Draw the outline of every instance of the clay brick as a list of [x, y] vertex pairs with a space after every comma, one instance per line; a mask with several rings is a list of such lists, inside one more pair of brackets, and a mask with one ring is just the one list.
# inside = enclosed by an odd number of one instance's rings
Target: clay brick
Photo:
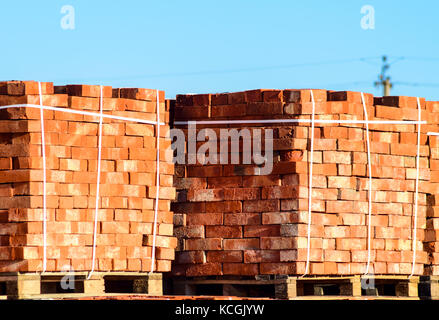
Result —
[[324, 253], [324, 257], [325, 261], [332, 262], [349, 262], [350, 260], [350, 251], [332, 250], [325, 250]]
[[209, 238], [242, 238], [242, 227], [238, 226], [206, 226], [206, 237]]
[[193, 105], [196, 106], [209, 106], [211, 103], [211, 94], [196, 94], [198, 95], [193, 95], [192, 100], [193, 98]]
[[243, 204], [243, 211], [246, 212], [275, 212], [280, 210], [280, 204], [278, 200], [258, 200], [256, 201], [244, 201]]
[[219, 105], [227, 105], [228, 103], [228, 95], [225, 93], [221, 93], [217, 94], [212, 94], [211, 97], [211, 102], [212, 106]]
[[[355, 204], [351, 201], [327, 201], [326, 204], [326, 212], [331, 213], [348, 213], [353, 212], [353, 204]], [[349, 187], [351, 186], [346, 186]]]
[[262, 213], [262, 224], [266, 225], [277, 224], [291, 223], [295, 223], [299, 222], [299, 213], [295, 212], [268, 212], [266, 213]]
[[[157, 101], [157, 95], [156, 90], [151, 89], [139, 88], [120, 88], [119, 90], [119, 94], [121, 98], [152, 101]], [[163, 91], [159, 91], [159, 99], [160, 101], [164, 101], [164, 93]]]
[[[187, 216], [187, 225], [222, 225], [223, 223], [223, 215], [222, 213], [188, 213]], [[225, 222], [226, 222], [226, 218], [224, 217]], [[224, 215], [225, 216], [227, 216], [227, 214]]]
[[254, 238], [250, 239], [224, 239], [223, 242], [224, 250], [241, 250], [254, 249], [258, 249], [259, 247], [259, 239], [255, 239]]
[[208, 251], [206, 256], [207, 262], [212, 262], [231, 263], [243, 262], [243, 256], [242, 251]]
[[355, 178], [353, 177], [341, 177], [336, 176], [332, 177], [328, 177], [328, 187], [331, 188], [340, 188], [355, 189], [357, 183]]
[[280, 261], [280, 252], [282, 251], [276, 250], [268, 250], [265, 249], [261, 250], [245, 250], [244, 253], [244, 263], [251, 263], [270, 262], [276, 262]]
[[346, 226], [329, 226], [325, 227], [325, 238], [330, 238], [328, 239], [337, 238], [349, 238], [350, 236], [350, 228]]
[[260, 240], [260, 248], [262, 249], [277, 250], [288, 249], [292, 249], [297, 248], [297, 241], [295, 238], [285, 237], [262, 237]]
[[349, 152], [329, 151], [324, 151], [323, 154], [323, 161], [326, 163], [336, 163], [347, 164], [351, 164], [351, 155]]
[[[221, 238], [209, 238], [207, 239], [189, 239], [185, 240], [184, 250], [188, 250], [222, 250], [223, 246]], [[225, 243], [224, 245], [224, 249], [229, 250], [231, 250], [226, 248]]]
[[[284, 100], [286, 102], [292, 102], [296, 103], [311, 102], [311, 95], [310, 90], [283, 90]], [[326, 90], [312, 90], [313, 92], [314, 100], [315, 102], [319, 102], [326, 101], [327, 99], [327, 94]]]
[[[205, 255], [203, 251], [185, 251], [183, 252], [176, 252], [176, 262], [180, 264], [190, 264], [205, 263], [206, 261]], [[222, 253], [224, 252], [218, 251], [212, 251], [208, 253], [210, 253], [217, 252]]]
[[262, 237], [279, 236], [280, 234], [280, 226], [271, 225], [261, 226], [255, 226], [252, 225], [248, 226], [244, 226], [244, 236], [245, 238], [258, 237]]
[[186, 272], [186, 276], [196, 276], [217, 275], [222, 275], [222, 264], [220, 263], [203, 263], [205, 264], [190, 265], [187, 267]]
[[260, 273], [263, 274], [298, 274], [298, 268], [297, 263], [293, 263], [291, 262], [289, 263], [285, 262], [283, 263], [261, 263], [260, 266]]
[[226, 275], [228, 274], [233, 275], [258, 275], [259, 273], [259, 265], [257, 264], [252, 264], [232, 263], [224, 263], [223, 266], [223, 274]]
[[[257, 90], [249, 90], [245, 91], [246, 101], [249, 102], [262, 102], [263, 100], [263, 90], [259, 90], [261, 89]], [[270, 98], [270, 94], [267, 94], [267, 98]]]
[[228, 103], [226, 103], [232, 105], [236, 104], [245, 103], [246, 101], [246, 96], [245, 92], [235, 92], [231, 93], [228, 93], [227, 95], [228, 99]]
[[253, 187], [272, 186], [278, 186], [281, 184], [280, 177], [278, 176], [269, 175], [269, 176], [247, 176], [242, 178], [243, 186], [246, 187]]
[[188, 172], [188, 177], [195, 177], [199, 178], [208, 177], [216, 177], [221, 176], [222, 169], [221, 166], [206, 166], [202, 167], [189, 167], [187, 168]]
[[224, 225], [257, 225], [261, 224], [261, 215], [258, 213], [237, 213], [235, 214], [224, 214]]
[[[236, 188], [241, 187], [242, 183], [242, 177], [214, 177], [210, 178], [207, 178], [207, 182], [209, 188]], [[194, 179], [200, 179], [198, 178], [191, 178]], [[203, 179], [205, 183], [206, 179]]]

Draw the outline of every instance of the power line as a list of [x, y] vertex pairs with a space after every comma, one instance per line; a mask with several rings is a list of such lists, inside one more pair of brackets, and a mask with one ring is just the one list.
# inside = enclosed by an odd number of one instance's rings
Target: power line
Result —
[[[376, 59], [379, 57], [365, 57], [361, 58], [344, 59], [313, 62], [283, 65], [272, 66], [254, 67], [231, 69], [225, 69], [211, 70], [188, 72], [179, 72], [169, 73], [153, 74], [135, 75], [122, 77], [100, 78], [90, 78], [86, 79], [82, 78], [78, 79], [68, 79], [68, 81], [81, 80], [81, 81], [102, 80], [128, 80], [143, 79], [152, 78], [171, 77], [194, 76], [204, 75], [233, 73], [250, 72], [272, 70], [287, 69], [311, 66], [331, 65], [336, 64], [343, 64], [357, 62], [365, 62], [372, 59]], [[66, 81], [66, 79], [60, 79], [56, 81]]]
[[439, 83], [428, 83], [410, 82], [405, 82], [397, 81], [399, 82], [395, 82], [395, 84], [406, 86], [421, 87], [439, 87]]
[[439, 63], [439, 58], [435, 57], [404, 57], [405, 60], [409, 60], [426, 61], [438, 61]]

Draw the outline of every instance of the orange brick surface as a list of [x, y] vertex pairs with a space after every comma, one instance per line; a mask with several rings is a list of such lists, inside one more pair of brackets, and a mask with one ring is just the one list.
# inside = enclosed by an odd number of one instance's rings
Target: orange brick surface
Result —
[[[366, 126], [362, 124], [330, 124], [316, 123], [313, 134], [309, 123], [280, 123], [272, 124], [197, 125], [197, 131], [211, 127], [218, 135], [220, 128], [260, 130], [263, 137], [269, 129], [273, 130], [273, 169], [270, 175], [259, 175], [256, 164], [242, 164], [243, 153], [249, 149], [241, 142], [239, 151], [241, 159], [240, 164], [202, 164], [176, 165], [175, 185], [178, 201], [173, 202], [175, 234], [179, 238], [173, 269], [173, 275], [199, 276], [280, 274], [299, 275], [304, 274], [307, 256], [306, 249], [310, 246], [310, 274], [342, 275], [363, 274], [366, 269], [369, 248], [371, 260], [369, 272], [377, 274], [410, 274], [413, 251], [414, 205], [417, 144], [417, 126], [413, 124], [396, 125], [369, 124], [372, 183], [372, 217], [369, 223], [369, 169], [367, 157]], [[177, 95], [176, 100], [168, 101], [173, 107], [175, 120], [211, 120], [310, 119], [312, 107], [310, 90], [251, 90], [242, 92], [196, 95]], [[439, 224], [438, 188], [439, 182], [439, 139], [426, 135], [428, 131], [438, 131], [439, 110], [436, 102], [426, 102], [421, 98], [422, 119], [429, 123], [421, 127], [419, 186], [415, 274], [420, 275], [439, 262], [439, 239], [435, 231]], [[365, 120], [360, 92], [314, 90], [315, 119]], [[418, 120], [416, 97], [374, 97], [370, 94], [364, 94], [369, 120]], [[313, 193], [310, 242], [307, 241], [310, 143], [314, 134]], [[368, 247], [368, 223], [371, 227], [371, 243]], [[228, 160], [233, 158], [229, 148]], [[184, 130], [186, 126], [175, 126]]]
[[[156, 144], [157, 132], [154, 125], [108, 119], [104, 118], [102, 129], [101, 181], [96, 242], [96, 271], [150, 271], [156, 183]], [[47, 179], [47, 271], [62, 271], [72, 267], [75, 271], [91, 270], [97, 174], [99, 118], [90, 116], [66, 113], [58, 111], [44, 111]], [[40, 112], [37, 108], [0, 109], [0, 272], [27, 271], [41, 271], [43, 262], [43, 162], [41, 148], [41, 133]], [[131, 88], [115, 89], [103, 86], [103, 112], [108, 114], [156, 121], [157, 112], [165, 123], [169, 123], [169, 108], [165, 106], [164, 91], [159, 92], [159, 110], [157, 110], [157, 95], [155, 90]], [[173, 185], [173, 166], [161, 158], [161, 172], [156, 247], [155, 272], [170, 272], [170, 261], [174, 259], [174, 252], [177, 242], [173, 234], [172, 214], [169, 203], [175, 196]], [[43, 104], [48, 106], [98, 112], [99, 108], [100, 86], [80, 85], [55, 86], [51, 83], [42, 83]], [[22, 103], [39, 104], [38, 83], [33, 81], [0, 82], [0, 106]], [[161, 127], [160, 147], [163, 151], [170, 143], [164, 134], [170, 128], [166, 125]]]

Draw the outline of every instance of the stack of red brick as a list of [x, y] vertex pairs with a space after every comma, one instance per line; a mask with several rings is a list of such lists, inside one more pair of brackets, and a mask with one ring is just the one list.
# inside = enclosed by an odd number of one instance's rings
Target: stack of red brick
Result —
[[[314, 131], [313, 178], [311, 240], [307, 243], [308, 203], [308, 189], [311, 127], [310, 123], [279, 123], [271, 124], [243, 124], [197, 125], [197, 131], [208, 126], [217, 132], [222, 128], [243, 128], [273, 130], [273, 171], [267, 175], [259, 175], [260, 169], [256, 164], [189, 164], [176, 166], [175, 184], [179, 202], [173, 203], [175, 234], [179, 239], [173, 275], [184, 276], [289, 274], [300, 275], [305, 272], [308, 244], [310, 248], [310, 274], [343, 275], [365, 273], [368, 257], [368, 166], [366, 128], [365, 124], [350, 124], [316, 123]], [[417, 142], [417, 124], [369, 124], [372, 177], [372, 204], [370, 262], [369, 274], [410, 274], [412, 265]], [[311, 119], [312, 109], [310, 90], [253, 90], [226, 94], [178, 95], [175, 104], [175, 120], [190, 120]], [[339, 120], [364, 120], [364, 113], [360, 92], [335, 92], [313, 89], [316, 119]], [[426, 228], [427, 194], [430, 190], [429, 149], [427, 142], [427, 126], [423, 126], [421, 133], [417, 232], [416, 241], [417, 248], [415, 274], [423, 274], [428, 255], [423, 249], [424, 232]], [[418, 120], [417, 100], [410, 97], [394, 97], [374, 98], [369, 94], [364, 95], [369, 120]], [[422, 120], [428, 120], [425, 100], [421, 99]]]
[[[96, 245], [96, 271], [150, 271], [153, 238], [154, 204], [156, 192], [156, 127], [152, 125], [104, 118], [102, 128], [102, 150], [100, 195]], [[47, 271], [59, 271], [71, 268], [76, 271], [91, 270], [97, 175], [99, 117], [48, 110], [44, 110], [47, 180]], [[41, 271], [43, 263], [43, 163], [41, 145], [41, 133], [40, 110], [28, 107], [0, 109], [0, 272], [22, 271]], [[167, 126], [162, 126], [160, 142], [160, 197], [158, 208], [155, 272], [170, 271], [177, 239], [173, 235], [173, 216], [170, 210], [170, 201], [176, 195], [173, 186], [173, 166], [165, 162], [164, 151], [171, 142], [165, 136]], [[155, 90], [143, 89], [115, 89], [105, 86], [103, 90], [103, 112], [107, 114], [156, 121], [157, 99], [160, 99], [160, 120], [169, 123], [169, 113], [165, 108], [164, 91], [157, 97]], [[72, 85], [54, 87], [52, 83], [42, 83], [43, 105], [98, 113], [100, 108], [100, 86]], [[19, 104], [39, 104], [38, 83], [33, 81], [19, 82], [0, 82], [0, 106]]]
[[[427, 227], [424, 246], [425, 250], [429, 254], [428, 264], [425, 271], [426, 275], [439, 275], [439, 136], [430, 135], [428, 139], [430, 151], [430, 168], [431, 172], [430, 189], [429, 195], [427, 199], [428, 204], [427, 213]], [[430, 125], [428, 127], [429, 131], [435, 133], [439, 133], [439, 102], [427, 102], [427, 109], [429, 113], [429, 121]]]

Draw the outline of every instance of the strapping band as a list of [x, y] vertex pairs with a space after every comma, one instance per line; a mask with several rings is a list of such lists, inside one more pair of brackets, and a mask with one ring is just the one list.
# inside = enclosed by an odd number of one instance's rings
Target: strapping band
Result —
[[[45, 136], [44, 117], [44, 113], [42, 108], [40, 106], [41, 136], [42, 159], [43, 169], [43, 268], [42, 273], [45, 273], [47, 269], [47, 200], [46, 193], [47, 195], [46, 184], [47, 180], [46, 173], [46, 159]], [[42, 91], [41, 86], [41, 82], [38, 82], [39, 96], [39, 101], [41, 106], [43, 106]]]
[[412, 248], [413, 252], [412, 270], [411, 271], [410, 277], [414, 275], [415, 271], [416, 258], [417, 244], [416, 245], [417, 237], [417, 227], [418, 205], [418, 201], [419, 179], [419, 165], [420, 147], [421, 125], [420, 120], [421, 122], [421, 110], [420, 101], [417, 97], [418, 115], [418, 119], [419, 121], [417, 135], [417, 145], [416, 168], [416, 183], [415, 187], [414, 220], [414, 232]]
[[371, 223], [372, 201], [372, 177], [371, 162], [370, 147], [369, 128], [368, 123], [369, 125], [367, 110], [366, 106], [363, 92], [361, 92], [361, 96], [366, 124], [367, 151], [368, 160], [369, 180], [369, 186], [368, 199], [369, 203], [368, 208], [368, 253], [367, 264], [366, 269], [364, 275], [368, 275], [369, 271], [371, 256]]
[[100, 105], [99, 128], [98, 149], [97, 172], [96, 197], [95, 206], [94, 225], [93, 238], [92, 261], [92, 266], [90, 271], [86, 279], [90, 279], [95, 269], [96, 251], [97, 226], [98, 223], [99, 205], [100, 183], [101, 163], [102, 139], [102, 128], [103, 116], [102, 118], [103, 110], [103, 88], [104, 87], [100, 86]]
[[[202, 125], [217, 124], [223, 124], [227, 125], [238, 124], [258, 124], [265, 123], [269, 124], [286, 123], [310, 123], [314, 120], [314, 123], [329, 124], [365, 124], [366, 122], [365, 120], [354, 120], [356, 119], [348, 120], [326, 119], [316, 119], [312, 120], [308, 119], [266, 119], [264, 120], [203, 120], [193, 121], [195, 120], [187, 121], [175, 121], [174, 125], [202, 124]], [[397, 120], [371, 120], [367, 122], [370, 124], [378, 124], [409, 125], [421, 123], [422, 124], [426, 124], [426, 121]]]
[[[98, 113], [86, 111], [70, 109], [71, 108], [64, 108], [48, 106], [31, 104], [16, 104], [14, 105], [0, 106], [0, 110], [4, 109], [13, 108], [21, 108], [25, 107], [32, 108], [62, 112], [74, 114], [78, 114], [87, 116], [96, 117], [101, 117], [107, 119], [135, 122], [154, 125], [157, 124], [156, 121], [147, 120], [129, 117], [118, 116]], [[163, 121], [160, 125], [164, 125]]]
[[[160, 125], [156, 125], [157, 130], [156, 135], [157, 135], [156, 160], [156, 192], [154, 212], [153, 236], [152, 254], [151, 259], [151, 269], [150, 273], [153, 273], [155, 270], [155, 261], [156, 243], [157, 229], [158, 207], [159, 202], [160, 180]], [[161, 123], [160, 122], [160, 114], [159, 93], [158, 89], [156, 93], [157, 107], [157, 124]]]
[[315, 103], [312, 89], [310, 90], [312, 105], [312, 107], [311, 130], [309, 134], [311, 135], [310, 156], [309, 167], [309, 178], [308, 211], [308, 215], [307, 238], [307, 254], [305, 270], [304, 274], [300, 277], [303, 277], [308, 274], [309, 270], [310, 258], [310, 237], [311, 231], [312, 209], [312, 192], [313, 164], [314, 142], [315, 108]]

